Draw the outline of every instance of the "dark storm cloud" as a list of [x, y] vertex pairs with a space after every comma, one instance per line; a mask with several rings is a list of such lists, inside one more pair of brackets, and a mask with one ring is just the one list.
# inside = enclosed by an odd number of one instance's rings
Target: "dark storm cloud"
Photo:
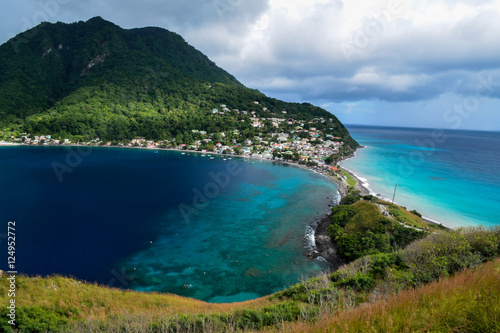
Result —
[[491, 83], [484, 91], [491, 102], [481, 104], [489, 116], [500, 104], [500, 0], [461, 1], [443, 0], [375, 0], [371, 1], [355, 0], [346, 1], [334, 0], [209, 0], [171, 1], [149, 0], [142, 1], [92, 0], [20, 0], [4, 4], [0, 30], [2, 41], [37, 24], [42, 20], [72, 22], [100, 16], [125, 28], [152, 26], [162, 27], [178, 33], [249, 87], [258, 89], [272, 96], [294, 101], [346, 103], [348, 114], [355, 114], [357, 102], [368, 101], [383, 102], [384, 112], [391, 112], [386, 103], [414, 103], [411, 107], [405, 104], [406, 109], [414, 113], [424, 101], [437, 100], [441, 103], [450, 96], [460, 99], [475, 95], [483, 77], [491, 77]]
[[52, 22], [61, 21], [68, 23], [83, 20], [87, 20], [95, 16], [100, 16], [125, 28], [132, 28], [148, 26], [158, 26], [173, 30], [181, 34], [190, 29], [202, 29], [208, 26], [221, 25], [236, 32], [244, 30], [245, 25], [251, 24], [267, 7], [268, 0], [245, 1], [241, 0], [197, 0], [181, 1], [149, 0], [138, 1], [126, 0], [43, 0], [37, 1], [21, 0], [14, 3], [4, 4], [2, 18], [0, 26], [1, 30], [0, 41], [5, 42], [8, 36], [17, 34], [30, 28], [44, 21]]

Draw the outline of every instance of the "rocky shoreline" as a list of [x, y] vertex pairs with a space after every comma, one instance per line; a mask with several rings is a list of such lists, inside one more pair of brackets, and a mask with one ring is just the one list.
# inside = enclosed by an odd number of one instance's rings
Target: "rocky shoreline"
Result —
[[330, 237], [327, 233], [327, 228], [330, 224], [331, 214], [328, 214], [318, 221], [314, 222], [312, 225], [315, 231], [315, 242], [316, 248], [313, 252], [307, 255], [312, 259], [321, 257], [331, 265], [332, 270], [336, 270], [345, 264], [343, 260], [338, 256], [337, 251], [335, 244], [331, 242]]
[[[331, 240], [327, 233], [327, 229], [330, 223], [331, 213], [329, 213], [319, 220], [311, 223], [311, 227], [315, 230], [315, 238], [316, 250], [307, 255], [312, 259], [322, 256], [328, 263], [332, 265], [332, 270], [336, 270], [346, 263], [338, 256], [336, 246]], [[355, 190], [359, 191], [362, 196], [373, 194], [369, 189], [363, 186], [363, 182], [354, 174], [346, 169], [342, 169], [351, 175], [356, 181]], [[339, 187], [338, 191], [341, 198], [346, 197], [348, 185], [345, 182], [339, 181], [336, 177], [324, 174], [327, 177], [338, 185]], [[439, 222], [428, 219], [424, 217], [421, 219], [430, 224], [435, 224], [450, 230], [450, 228]], [[346, 158], [355, 157], [352, 155]]]
[[[307, 255], [312, 259], [321, 257], [327, 261], [332, 266], [332, 270], [336, 270], [346, 263], [341, 259], [337, 253], [337, 249], [335, 244], [331, 242], [331, 240], [327, 233], [327, 229], [330, 224], [331, 214], [330, 212], [318, 221], [311, 223], [311, 227], [315, 230], [315, 238], [316, 250]], [[339, 188], [338, 191], [341, 199], [346, 196], [348, 186], [345, 182], [339, 181], [336, 177], [324, 174], [324, 175], [337, 184]], [[359, 190], [361, 195], [369, 195], [370, 191], [362, 185], [362, 181], [355, 175], [347, 170], [343, 169], [345, 171], [349, 173], [356, 181], [355, 190]], [[352, 155], [346, 158], [355, 157]]]

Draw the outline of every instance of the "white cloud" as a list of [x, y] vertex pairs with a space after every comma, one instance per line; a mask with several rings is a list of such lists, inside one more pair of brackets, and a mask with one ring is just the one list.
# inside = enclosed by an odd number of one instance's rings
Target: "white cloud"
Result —
[[[239, 37], [243, 46], [224, 54], [217, 54], [218, 63], [225, 65], [243, 81], [267, 88], [274, 86], [281, 90], [284, 77], [296, 82], [297, 86], [303, 85], [304, 81], [318, 79], [328, 76], [334, 81], [356, 85], [351, 90], [360, 90], [364, 87], [378, 85], [377, 91], [385, 86], [387, 94], [406, 92], [413, 87], [422, 87], [450, 76], [449, 71], [465, 70], [470, 71], [498, 67], [497, 60], [500, 50], [500, 25], [499, 1], [483, 1], [477, 4], [472, 2], [430, 1], [397, 2], [393, 1], [351, 1], [347, 2], [319, 1], [312, 2], [272, 0], [267, 11], [257, 19], [246, 35]], [[343, 42], [357, 35], [364, 35], [367, 42], [358, 37], [351, 62], [347, 61], [340, 47]], [[365, 73], [362, 69], [368, 67], [373, 68], [372, 73]], [[436, 90], [431, 97], [440, 92]], [[272, 80], [274, 76], [281, 80]], [[374, 98], [370, 94], [365, 98]], [[290, 88], [290, 81], [285, 85]]]
[[[349, 103], [349, 114], [356, 115], [358, 110], [367, 110], [366, 101], [371, 101], [387, 112], [397, 112], [388, 105], [404, 105], [408, 113], [422, 111], [412, 103], [437, 100], [448, 94], [467, 96], [473, 94], [478, 75], [482, 73], [491, 73], [496, 81], [500, 81], [500, 66], [498, 60], [500, 52], [500, 0], [348, 0], [246, 0], [199, 0], [181, 1], [147, 0], [139, 3], [131, 0], [89, 0], [73, 2], [61, 7], [61, 13], [50, 20], [76, 21], [99, 15], [124, 27], [159, 26], [175, 31], [246, 85], [258, 89], [275, 97], [315, 103]], [[32, 14], [38, 7], [27, 10], [32, 2], [28, 0], [20, 0], [9, 4], [13, 11], [7, 9], [3, 12]], [[500, 97], [500, 87], [490, 93], [491, 105]], [[11, 15], [4, 14], [5, 20], [14, 31]], [[439, 103], [430, 103], [431, 107], [438, 107]], [[5, 30], [5, 22], [0, 27]]]

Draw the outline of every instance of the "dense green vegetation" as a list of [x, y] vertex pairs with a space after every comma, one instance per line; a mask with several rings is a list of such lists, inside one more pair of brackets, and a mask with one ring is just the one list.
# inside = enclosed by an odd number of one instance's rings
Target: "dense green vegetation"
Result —
[[[196, 83], [179, 93], [196, 96], [197, 101], [181, 97], [174, 97], [178, 93], [171, 94], [165, 100], [155, 95], [168, 96], [158, 91], [152, 96], [138, 88], [131, 92], [124, 87], [108, 84], [97, 87], [88, 87], [82, 88], [58, 103], [48, 112], [27, 117], [24, 124], [24, 131], [31, 133], [56, 133], [62, 137], [69, 137], [75, 141], [82, 140], [87, 141], [98, 137], [104, 140], [129, 140], [139, 136], [154, 140], [176, 138], [177, 143], [189, 143], [207, 137], [197, 133], [193, 133], [192, 129], [211, 133], [226, 132], [230, 140], [235, 129], [240, 133], [235, 139], [242, 140], [254, 138], [261, 131], [253, 127], [247, 116], [234, 114], [222, 116], [209, 111], [232, 98], [237, 93], [243, 96], [241, 100], [253, 100], [263, 96], [259, 93], [242, 87], [230, 87], [220, 84], [213, 84], [211, 89], [204, 83]], [[297, 105], [292, 108], [307, 120], [307, 111], [313, 107]], [[347, 130], [339, 127], [333, 134], [348, 136]], [[319, 124], [315, 127], [327, 127]], [[268, 131], [279, 131], [275, 128]], [[287, 130], [283, 126], [280, 131]], [[200, 89], [195, 93], [196, 88]]]
[[[205, 131], [209, 133], [227, 132], [238, 129], [241, 133], [238, 139], [252, 138], [261, 132], [292, 130], [298, 125], [273, 128], [268, 121], [263, 129], [253, 128], [248, 118], [237, 114], [234, 110], [256, 111], [255, 116], [263, 118], [280, 118], [289, 117], [307, 121], [321, 117], [332, 121], [311, 125], [343, 139], [346, 144], [344, 148], [350, 152], [357, 144], [336, 117], [324, 110], [306, 103], [287, 103], [268, 97], [256, 90], [246, 88], [232, 76], [217, 66], [204, 55], [185, 42], [179, 35], [160, 28], [148, 28], [125, 30], [98, 17], [85, 22], [49, 24], [45, 23], [17, 36], [0, 47], [0, 128], [8, 127], [15, 133], [25, 132], [34, 135], [49, 134], [55, 137], [67, 138], [75, 142], [96, 139], [119, 141], [142, 137], [152, 140], [176, 139], [176, 143], [188, 143], [204, 137], [193, 135], [192, 130]], [[214, 108], [221, 109], [220, 105], [226, 105], [231, 111], [223, 115], [211, 113]], [[306, 123], [305, 130], [311, 124]]]
[[25, 116], [46, 110], [58, 100], [84, 86], [98, 86], [106, 81], [127, 86], [133, 84], [138, 85], [150, 83], [171, 75], [179, 77], [179, 85], [186, 83], [188, 78], [196, 78], [209, 82], [217, 82], [237, 86], [242, 86], [234, 77], [219, 68], [204, 55], [190, 46], [178, 35], [163, 29], [153, 28], [125, 30], [98, 17], [85, 22], [79, 22], [71, 24], [58, 23], [54, 24], [44, 23], [15, 37], [0, 47], [0, 104], [2, 108], [1, 120], [6, 116]]
[[[328, 233], [333, 242], [337, 244], [339, 254], [343, 257], [349, 260], [353, 260], [365, 255], [380, 253], [388, 253], [407, 246], [411, 242], [421, 238], [425, 236], [425, 232], [412, 228], [407, 228], [395, 220], [383, 215], [376, 203], [362, 200], [351, 204], [340, 205], [332, 209], [331, 223], [328, 229]], [[350, 203], [350, 200], [344, 202]]]

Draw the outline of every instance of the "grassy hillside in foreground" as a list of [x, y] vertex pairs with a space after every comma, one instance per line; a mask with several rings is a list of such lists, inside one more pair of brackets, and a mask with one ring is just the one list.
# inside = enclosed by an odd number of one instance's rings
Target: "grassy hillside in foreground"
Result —
[[[340, 311], [327, 314], [313, 324], [304, 323], [284, 324], [278, 330], [290, 333], [340, 332], [344, 333], [353, 332], [480, 332], [500, 332], [500, 260], [496, 259], [479, 267], [462, 272], [452, 277], [440, 280], [416, 289], [406, 290], [399, 294], [359, 307], [344, 311]], [[278, 329], [270, 329], [266, 332], [274, 332]]]
[[[333, 273], [326, 273], [264, 298], [241, 303], [227, 304], [212, 304], [168, 294], [142, 293], [113, 289], [62, 277], [17, 277], [16, 318], [20, 332], [243, 332], [267, 329], [282, 330], [284, 325], [291, 325], [288, 329], [296, 332], [321, 330], [328, 324], [333, 330], [342, 331], [346, 323], [355, 332], [367, 331], [372, 325], [378, 331], [399, 331], [400, 327], [415, 327], [412, 331], [426, 331], [418, 325], [431, 319], [436, 319], [435, 331], [446, 331], [442, 325], [468, 325], [464, 331], [485, 332], [497, 332], [499, 323], [498, 306], [486, 314], [483, 304], [498, 304], [500, 281], [498, 277], [500, 250], [500, 227], [490, 228], [477, 227], [431, 233], [401, 249], [390, 247], [391, 237], [381, 237], [388, 252], [375, 252], [362, 256]], [[417, 301], [434, 283], [469, 269], [486, 270], [478, 276], [485, 280], [465, 290], [459, 277], [450, 279], [447, 285], [450, 295], [443, 298], [464, 300], [467, 307], [433, 303], [428, 296], [423, 303]], [[352, 226], [352, 230], [366, 234], [374, 233], [371, 228], [379, 228], [378, 219], [371, 219], [371, 227], [362, 220], [362, 227]], [[7, 322], [7, 307], [0, 308], [0, 331], [13, 332], [12, 327]], [[8, 284], [5, 276], [0, 281], [0, 304], [8, 304]], [[359, 214], [371, 212], [366, 218], [376, 216], [367, 202], [352, 205]], [[410, 308], [415, 314], [405, 326], [404, 313]], [[390, 300], [388, 306], [403, 307], [399, 310], [381, 306], [379, 300]], [[363, 318], [365, 310], [373, 308], [373, 317]], [[460, 309], [465, 309], [464, 317], [453, 319]], [[482, 322], [475, 326], [471, 324], [476, 317]], [[494, 259], [496, 266], [482, 265]], [[477, 297], [475, 304], [469, 297]]]
[[[228, 313], [241, 308], [256, 309], [270, 304], [269, 300], [265, 298], [240, 303], [228, 304], [212, 304], [171, 294], [143, 293], [110, 288], [94, 284], [84, 283], [72, 278], [58, 276], [46, 277], [35, 277], [17, 276], [16, 281], [16, 295], [18, 323], [21, 323], [20, 328], [35, 331], [54, 330], [63, 326], [67, 323], [75, 322], [83, 319], [92, 321], [96, 321], [123, 317], [138, 318], [142, 316], [150, 318], [160, 316], [167, 318], [182, 314], [197, 314]], [[0, 281], [0, 297], [2, 305], [8, 303], [8, 285], [5, 276]], [[1, 310], [0, 331], [8, 331], [8, 326], [5, 321], [5, 309]]]

